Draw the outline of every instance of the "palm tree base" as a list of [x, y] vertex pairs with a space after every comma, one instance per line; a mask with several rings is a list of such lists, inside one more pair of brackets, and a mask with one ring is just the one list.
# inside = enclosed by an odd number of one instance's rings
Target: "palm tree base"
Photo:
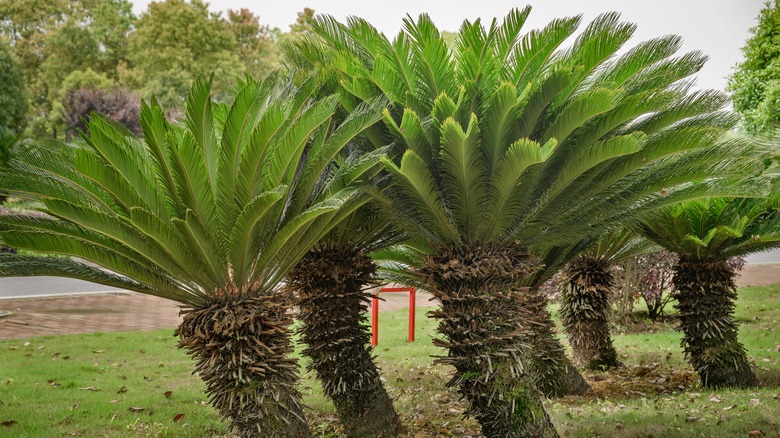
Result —
[[275, 295], [234, 300], [229, 299], [212, 303], [206, 307], [183, 309], [184, 320], [174, 334], [180, 337], [179, 347], [184, 349], [196, 362], [195, 369], [206, 384], [206, 391], [212, 404], [224, 418], [230, 418], [231, 426], [242, 438], [256, 437], [295, 438], [312, 436], [302, 411], [301, 395], [297, 388], [298, 378], [297, 360], [288, 358], [293, 351], [288, 329], [291, 320], [287, 314], [288, 304]]
[[680, 322], [678, 329], [684, 333], [682, 343], [687, 359], [697, 372], [704, 386], [708, 388], [733, 387], [751, 387], [758, 383], [744, 348], [738, 340], [738, 330], [733, 318], [736, 297], [735, 271], [728, 265], [726, 260], [700, 260], [681, 258], [675, 267], [674, 284], [676, 290], [674, 294]]
[[611, 305], [609, 295], [613, 282], [613, 277], [606, 260], [592, 257], [580, 257], [572, 263], [568, 270], [568, 288], [564, 291], [561, 309], [561, 318], [576, 360], [582, 365], [592, 370], [600, 370], [620, 366], [616, 350], [613, 345], [610, 330]]
[[532, 290], [523, 296], [523, 306], [532, 316], [534, 323], [531, 327], [533, 331], [530, 335], [530, 342], [532, 346], [527, 357], [523, 360], [528, 364], [529, 373], [533, 375], [538, 388], [546, 396], [552, 398], [563, 397], [569, 395], [580, 395], [591, 389], [581, 374], [566, 355], [564, 348], [555, 335], [555, 325], [550, 314], [547, 309], [547, 299], [536, 290]]
[[394, 437], [402, 433], [402, 425], [383, 384], [373, 357], [370, 342], [371, 333], [365, 318], [365, 308], [371, 297], [362, 287], [374, 281], [376, 267], [370, 258], [352, 248], [342, 248], [329, 244], [318, 244], [308, 253], [288, 276], [288, 283], [297, 290], [302, 324], [299, 332], [306, 347], [302, 353], [311, 359], [307, 369], [314, 371], [322, 383], [325, 395], [333, 401], [338, 415], [348, 437], [357, 438]]
[[455, 367], [455, 374], [447, 385], [456, 387], [469, 404], [467, 415], [473, 415], [480, 424], [484, 435], [489, 438], [520, 437], [558, 437], [557, 433], [542, 404], [542, 396], [520, 362], [529, 347], [527, 340], [532, 317], [523, 307], [522, 290], [511, 285], [535, 268], [535, 263], [527, 256], [512, 248], [477, 247], [473, 248], [452, 247], [442, 249], [436, 257], [426, 257], [420, 271], [433, 285], [431, 292], [441, 302], [440, 310], [430, 312], [429, 316], [439, 320], [438, 331], [444, 338], [434, 340], [434, 344], [448, 350], [448, 356], [437, 358], [437, 362]]

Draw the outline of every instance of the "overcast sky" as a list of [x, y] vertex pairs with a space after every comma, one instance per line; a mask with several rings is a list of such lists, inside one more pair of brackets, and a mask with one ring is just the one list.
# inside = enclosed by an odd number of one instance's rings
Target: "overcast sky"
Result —
[[[636, 23], [638, 27], [631, 44], [665, 34], [679, 34], [686, 40], [682, 50], [701, 50], [710, 56], [710, 60], [698, 76], [698, 87], [724, 89], [726, 77], [741, 59], [741, 48], [749, 35], [749, 28], [753, 27], [764, 0], [576, 0], [519, 1], [499, 0], [454, 0], [446, 1], [400, 0], [342, 0], [338, 1], [308, 0], [242, 1], [228, 0], [210, 2], [212, 11], [224, 11], [228, 9], [248, 8], [260, 18], [261, 23], [287, 31], [299, 12], [305, 7], [313, 8], [316, 13], [330, 14], [341, 20], [351, 15], [363, 17], [389, 36], [395, 35], [401, 27], [403, 17], [409, 14], [415, 17], [424, 12], [430, 15], [440, 30], [456, 31], [464, 19], [481, 18], [488, 21], [495, 17], [503, 17], [511, 8], [531, 4], [533, 8], [525, 29], [541, 28], [553, 18], [583, 14], [585, 23], [605, 11], [620, 11], [624, 20]], [[144, 12], [151, 0], [132, 0], [136, 14]]]

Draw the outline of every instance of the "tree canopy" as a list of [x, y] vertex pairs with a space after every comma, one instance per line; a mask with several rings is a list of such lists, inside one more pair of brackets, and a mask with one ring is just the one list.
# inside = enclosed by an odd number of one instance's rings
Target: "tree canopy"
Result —
[[737, 65], [733, 74], [729, 77], [728, 90], [732, 92], [732, 98], [735, 110], [742, 116], [743, 126], [746, 131], [753, 134], [762, 133], [777, 128], [780, 121], [780, 7], [776, 1], [766, 3], [758, 18], [758, 23], [751, 31], [752, 35], [743, 48], [745, 59]]
[[195, 76], [216, 73], [214, 86], [215, 98], [224, 101], [230, 98], [229, 88], [234, 78], [246, 74], [260, 80], [282, 65], [276, 44], [290, 35], [300, 35], [306, 31], [314, 13], [312, 9], [305, 9], [287, 33], [260, 23], [260, 18], [247, 9], [230, 10], [224, 15], [208, 11], [208, 4], [200, 0], [169, 0], [151, 3], [139, 18], [132, 13], [132, 2], [125, 0], [0, 0], [0, 35], [20, 65], [30, 102], [27, 117], [30, 121], [28, 134], [36, 138], [53, 137], [62, 138], [69, 128], [65, 126], [62, 111], [63, 98], [73, 91], [71, 75], [92, 72], [108, 79], [125, 94], [148, 98], [154, 95], [173, 119], [183, 116], [184, 101]]
[[23, 130], [26, 126], [26, 116], [28, 107], [27, 96], [22, 68], [10, 49], [4, 42], [0, 41], [0, 83], [2, 86], [0, 89], [0, 127], [12, 130], [18, 132]]

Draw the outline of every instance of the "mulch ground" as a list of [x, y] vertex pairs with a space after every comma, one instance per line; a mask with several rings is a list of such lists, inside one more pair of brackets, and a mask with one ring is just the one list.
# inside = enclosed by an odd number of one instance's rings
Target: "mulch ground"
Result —
[[[73, 295], [50, 297], [0, 299], [0, 315], [9, 314], [8, 316], [0, 316], [0, 340], [32, 337], [36, 336], [99, 332], [146, 330], [153, 330], [176, 327], [180, 321], [178, 303], [165, 299], [129, 292]], [[737, 282], [740, 287], [769, 285], [780, 283], [780, 264], [767, 264], [765, 265], [747, 265]], [[408, 307], [408, 293], [389, 293], [381, 295], [384, 300], [380, 302], [380, 311], [391, 311]], [[429, 294], [418, 292], [415, 306], [420, 308], [436, 306]]]

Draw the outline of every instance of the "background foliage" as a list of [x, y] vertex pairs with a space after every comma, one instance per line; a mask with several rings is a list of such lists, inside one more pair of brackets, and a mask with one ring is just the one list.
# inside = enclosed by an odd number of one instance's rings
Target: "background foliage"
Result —
[[276, 44], [306, 32], [315, 12], [306, 7], [287, 32], [262, 24], [260, 18], [247, 9], [229, 10], [224, 14], [209, 12], [208, 3], [201, 0], [165, 0], [151, 3], [139, 17], [134, 15], [130, 0], [0, 0], [0, 83], [4, 84], [0, 97], [0, 125], [17, 132], [27, 128], [26, 135], [36, 139], [54, 137], [61, 140], [70, 139], [87, 110], [106, 111], [110, 117], [135, 130], [141, 98], [156, 97], [170, 119], [181, 118], [183, 105], [191, 84], [198, 75], [216, 74], [214, 88], [217, 100], [228, 101], [234, 77], [246, 74], [260, 80], [282, 64]]
[[752, 35], [743, 48], [745, 60], [737, 66], [735, 71], [729, 79], [728, 90], [732, 92], [734, 108], [743, 117], [743, 126], [746, 131], [753, 134], [766, 132], [776, 128], [780, 119], [780, 8], [776, 1], [766, 3], [759, 16], [757, 26], [751, 29]]

